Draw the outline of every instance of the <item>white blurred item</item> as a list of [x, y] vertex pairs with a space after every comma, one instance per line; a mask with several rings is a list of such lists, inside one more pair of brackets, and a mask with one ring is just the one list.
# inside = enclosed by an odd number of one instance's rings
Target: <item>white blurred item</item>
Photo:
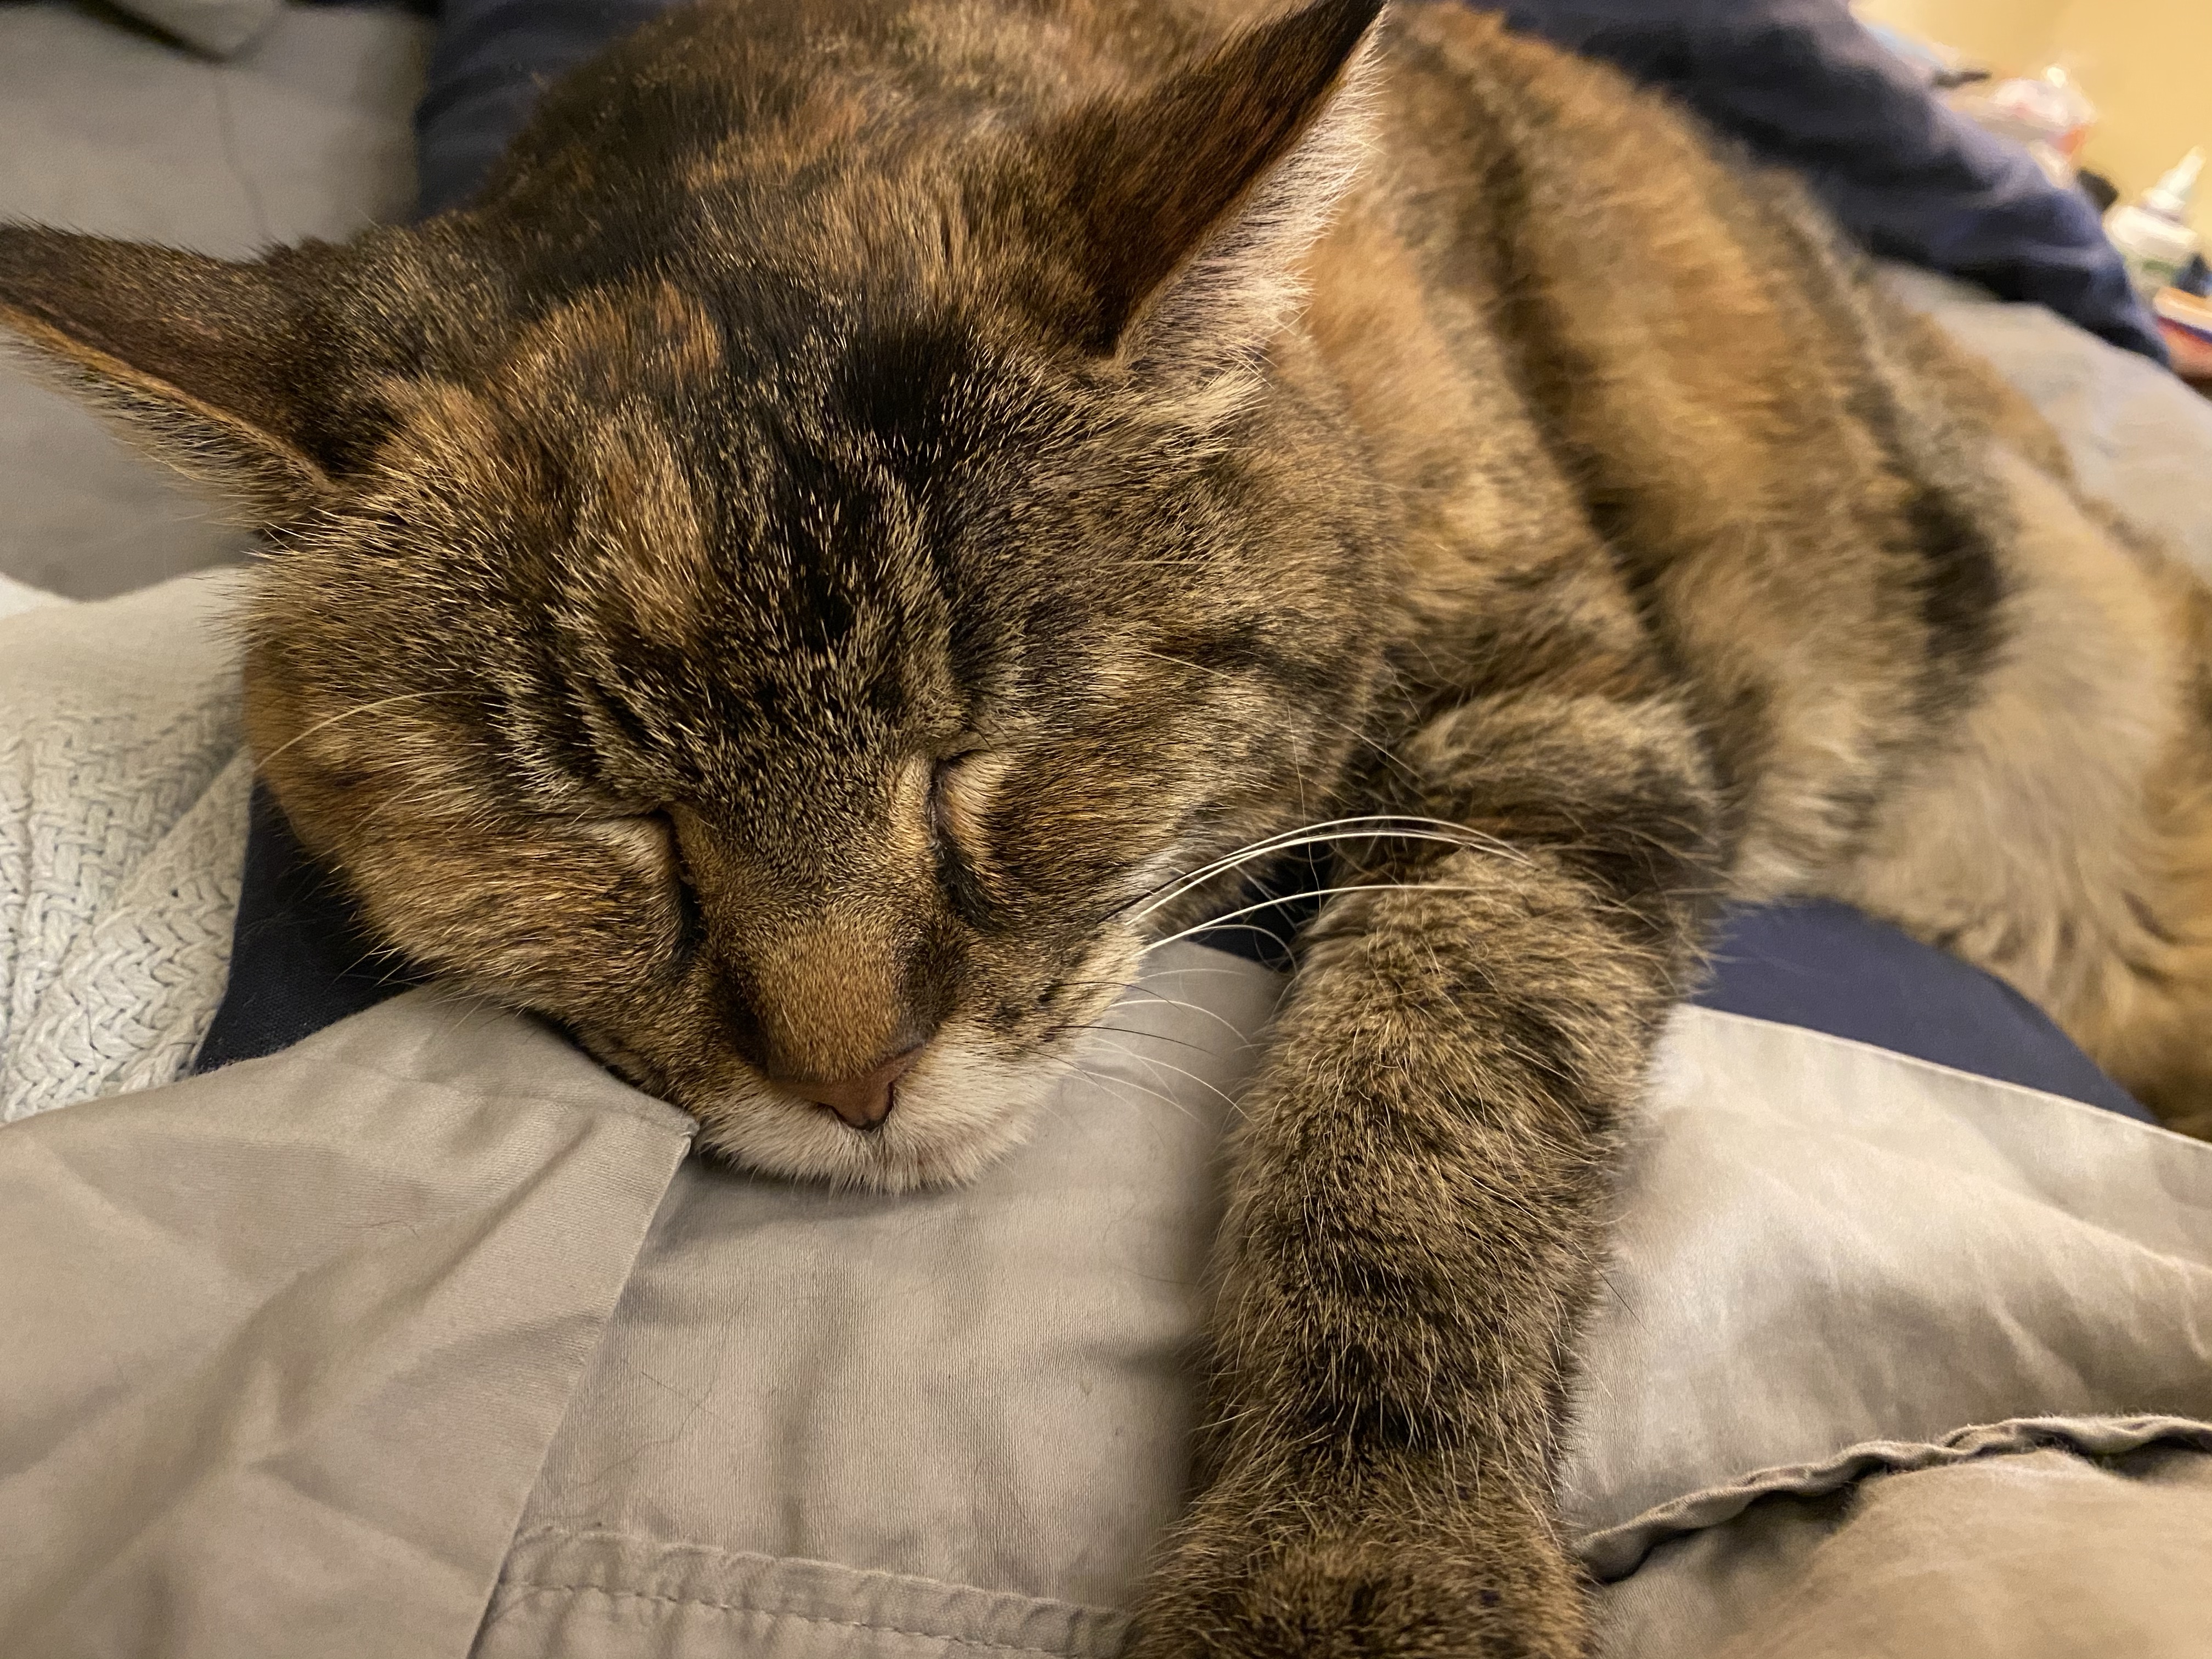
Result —
[[1902, 61], [1925, 85], [1940, 89], [1987, 78], [1987, 71], [1969, 61], [1958, 49], [1909, 33], [1887, 22], [1862, 17], [1859, 21], [1887, 50]]
[[2203, 161], [2202, 148], [2194, 149], [2136, 203], [2114, 208], [2105, 221], [2106, 234], [2121, 254], [2136, 289], [2148, 298], [2174, 284], [2197, 250], [2198, 236], [2186, 222], [2191, 200]]
[[2065, 67], [2053, 63], [2034, 75], [1977, 85], [1952, 95], [1952, 106], [1989, 131], [2026, 146], [2054, 184], [2070, 185], [2076, 170], [2078, 155], [2097, 118], [2096, 108]]

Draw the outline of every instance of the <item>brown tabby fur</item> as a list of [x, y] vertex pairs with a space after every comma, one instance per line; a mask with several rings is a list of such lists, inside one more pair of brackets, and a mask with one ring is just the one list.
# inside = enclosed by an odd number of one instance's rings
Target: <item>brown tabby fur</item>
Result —
[[[1261, 27], [1153, 0], [729, 0], [672, 13], [559, 88], [476, 207], [241, 265], [21, 227], [0, 232], [0, 316], [165, 452], [246, 495], [277, 550], [254, 578], [247, 667], [251, 736], [291, 818], [393, 945], [453, 978], [562, 1020], [625, 1073], [696, 1111], [711, 1143], [763, 1168], [888, 1187], [961, 1178], [1011, 1141], [1062, 1048], [1125, 982], [1146, 941], [1218, 906], [1231, 878], [1169, 884], [1267, 836], [1344, 817], [1333, 882], [1236, 1133], [1204, 1486], [1143, 1602], [1144, 1654], [1573, 1655], [1585, 1612], [1549, 1499], [1573, 1339], [1595, 1273], [1611, 1152], [1717, 900], [1830, 894], [1896, 920], [2020, 986], [2178, 1127], [2212, 1125], [2212, 608], [2166, 556], [2076, 494], [2052, 437], [2010, 392], [1883, 296], [1792, 185], [1734, 162], [1666, 103], [1465, 11], [1332, 0]], [[888, 1121], [865, 1133], [808, 1101], [906, 1065]]]

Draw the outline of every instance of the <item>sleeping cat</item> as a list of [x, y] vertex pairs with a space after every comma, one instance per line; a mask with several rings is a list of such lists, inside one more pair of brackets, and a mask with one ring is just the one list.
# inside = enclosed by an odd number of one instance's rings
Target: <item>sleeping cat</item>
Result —
[[1466, 11], [1330, 0], [1268, 21], [1164, 0], [721, 0], [672, 12], [556, 88], [473, 208], [240, 264], [28, 227], [0, 229], [0, 319], [161, 453], [234, 491], [269, 533], [246, 610], [250, 738], [289, 818], [391, 945], [450, 980], [560, 1021], [611, 1066], [697, 1115], [708, 1145], [758, 1170], [887, 1189], [962, 1180], [1013, 1144], [1065, 1052], [1158, 940], [1221, 910], [1257, 865], [1320, 847], [1333, 873], [1235, 1136], [1202, 1486], [1143, 1600], [1143, 1654], [1578, 1654], [1583, 1598], [1548, 1495], [1613, 1156], [1658, 1031], [1720, 901], [1826, 894], [1893, 919], [2009, 979], [2177, 1126], [2212, 1123], [2212, 605], [2166, 556], [2075, 491], [2053, 437], [2002, 385], [1883, 296], [1792, 184], [1746, 168], [1664, 102]]

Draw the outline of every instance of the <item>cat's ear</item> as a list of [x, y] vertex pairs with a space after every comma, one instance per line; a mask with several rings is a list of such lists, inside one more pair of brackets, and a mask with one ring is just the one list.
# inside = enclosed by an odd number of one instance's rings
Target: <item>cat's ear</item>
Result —
[[1352, 179], [1366, 139], [1361, 81], [1382, 0], [1323, 0], [1247, 32], [1139, 97], [1086, 110], [1060, 135], [1060, 161], [1088, 245], [1085, 253], [1097, 309], [1085, 343], [1094, 350], [1168, 364], [1194, 354], [1215, 361], [1243, 356], [1278, 331], [1303, 298], [1297, 268]]
[[232, 495], [261, 524], [277, 523], [307, 511], [331, 493], [341, 444], [332, 425], [334, 341], [319, 337], [313, 301], [337, 248], [289, 249], [246, 263], [33, 226], [0, 226], [0, 335], [14, 334], [43, 365], [161, 459]]

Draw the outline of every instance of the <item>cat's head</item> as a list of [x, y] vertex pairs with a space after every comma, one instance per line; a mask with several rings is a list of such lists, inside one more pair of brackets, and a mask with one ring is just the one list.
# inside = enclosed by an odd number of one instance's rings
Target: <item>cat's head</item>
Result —
[[262, 769], [301, 837], [342, 877], [382, 938], [440, 975], [562, 1022], [619, 1072], [696, 1114], [709, 1143], [754, 1168], [889, 1188], [963, 1178], [1015, 1139], [1073, 1039], [1127, 981], [1146, 941], [1191, 914], [1176, 878], [1260, 836], [1322, 815], [1376, 679], [1372, 492], [1294, 326], [1297, 264], [1331, 209], [1356, 137], [1340, 95], [1376, 0], [1334, 0], [1227, 44], [1160, 84], [1059, 113], [1031, 131], [830, 156], [799, 183], [623, 191], [515, 185], [476, 212], [240, 264], [30, 228], [0, 229], [0, 318], [165, 455], [229, 487], [270, 532], [247, 612], [247, 722]]

